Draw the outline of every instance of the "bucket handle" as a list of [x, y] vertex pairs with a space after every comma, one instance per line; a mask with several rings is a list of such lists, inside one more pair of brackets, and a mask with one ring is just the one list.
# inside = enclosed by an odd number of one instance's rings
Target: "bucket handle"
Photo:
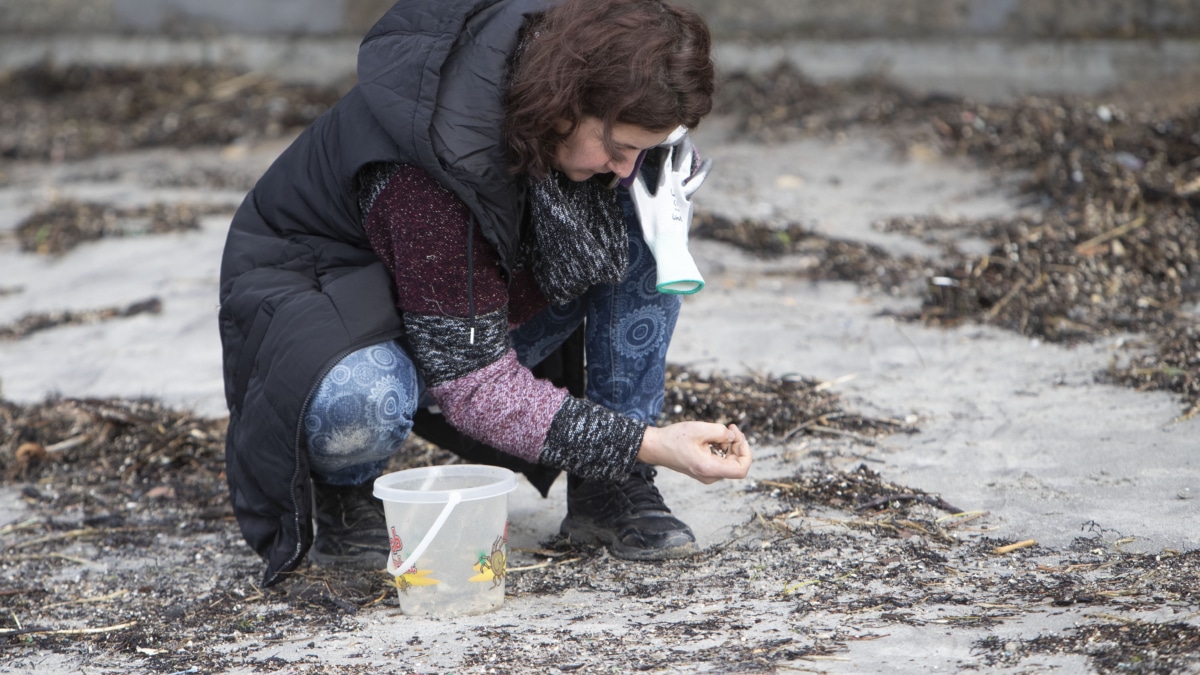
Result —
[[397, 566], [392, 552], [389, 552], [387, 568], [388, 572], [398, 577], [411, 572], [415, 569], [417, 560], [425, 551], [442, 528], [453, 510], [462, 500], [461, 492], [453, 491], [448, 494], [447, 503], [423, 538], [408, 557]]

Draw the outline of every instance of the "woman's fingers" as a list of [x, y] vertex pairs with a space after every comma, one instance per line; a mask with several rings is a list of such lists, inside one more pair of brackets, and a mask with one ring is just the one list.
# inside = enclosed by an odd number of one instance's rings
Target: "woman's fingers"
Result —
[[727, 427], [712, 423], [691, 421], [678, 423], [659, 428], [651, 427], [647, 429], [638, 459], [672, 469], [707, 484], [726, 478], [744, 478], [748, 473], [752, 460], [752, 452], [744, 434], [734, 425]]
[[711, 457], [703, 458], [701, 465], [695, 473], [689, 474], [706, 483], [712, 483], [716, 480], [729, 478], [736, 479], [744, 478], [748, 472], [753, 459], [749, 444], [744, 434], [733, 424], [721, 429], [718, 436], [710, 437], [707, 441]]
[[738, 467], [740, 473], [737, 475], [727, 476], [733, 478], [744, 478], [747, 474], [752, 463], [752, 452], [749, 443], [744, 434], [736, 425], [730, 424], [729, 429], [733, 435], [728, 449], [726, 453], [726, 459], [732, 459], [734, 464]]
[[720, 456], [721, 462], [720, 466], [721, 478], [745, 478], [750, 471], [750, 464], [754, 460], [750, 452], [750, 444], [742, 430], [738, 429], [736, 425], [732, 424], [727, 429], [726, 442], [724, 448], [724, 456]]

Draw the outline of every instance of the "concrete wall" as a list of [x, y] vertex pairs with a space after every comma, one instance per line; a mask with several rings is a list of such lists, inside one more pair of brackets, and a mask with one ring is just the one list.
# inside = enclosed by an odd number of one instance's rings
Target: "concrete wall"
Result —
[[739, 0], [688, 0], [694, 6], [702, 10], [723, 37], [856, 39], [861, 38], [938, 38], [989, 37], [1020, 40], [1162, 37], [1200, 36], [1200, 3], [1196, 0]]
[[[1200, 68], [1200, 0], [685, 0], [706, 15], [718, 40], [717, 61], [724, 73], [762, 70], [786, 59], [819, 81], [870, 74], [887, 76], [909, 87], [997, 100], [1026, 93], [1094, 93], [1129, 80], [1150, 80]], [[195, 61], [259, 71], [290, 82], [343, 83], [353, 76], [358, 41], [394, 0], [0, 0], [0, 73], [42, 62], [149, 65]]]
[[[1200, 37], [1200, 0], [684, 0], [701, 10], [709, 19], [717, 36], [723, 39], [740, 38], [778, 39], [939, 38], [982, 36], [1017, 40], [1162, 37]], [[333, 36], [360, 35], [392, 4], [390, 0], [3, 0], [0, 4], [0, 33], [108, 32], [113, 33], [169, 33], [175, 35], [211, 35], [235, 33]]]

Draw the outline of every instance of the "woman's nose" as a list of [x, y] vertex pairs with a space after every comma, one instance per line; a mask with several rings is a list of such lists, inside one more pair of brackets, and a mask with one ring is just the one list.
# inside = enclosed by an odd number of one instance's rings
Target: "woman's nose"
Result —
[[632, 157], [627, 156], [619, 159], [614, 158], [610, 160], [607, 166], [608, 170], [621, 178], [627, 178], [633, 171], [636, 160], [636, 156]]

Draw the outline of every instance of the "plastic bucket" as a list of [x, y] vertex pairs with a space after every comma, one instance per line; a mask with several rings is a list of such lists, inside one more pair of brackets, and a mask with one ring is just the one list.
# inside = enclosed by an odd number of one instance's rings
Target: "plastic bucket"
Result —
[[458, 615], [483, 613], [499, 608], [503, 602], [507, 564], [507, 496], [517, 485], [516, 475], [508, 469], [479, 465], [450, 465], [410, 469], [383, 475], [374, 482], [374, 496], [383, 501], [391, 548], [388, 570], [395, 578], [402, 613], [416, 615]]

